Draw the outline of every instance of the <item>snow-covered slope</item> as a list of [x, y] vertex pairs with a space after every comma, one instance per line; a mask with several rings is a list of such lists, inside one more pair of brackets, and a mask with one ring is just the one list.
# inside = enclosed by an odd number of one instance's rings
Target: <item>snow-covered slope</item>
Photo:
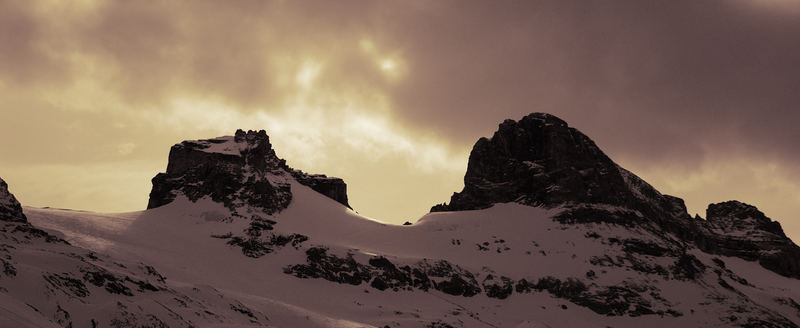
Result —
[[[102, 235], [84, 235], [84, 240], [74, 243], [93, 246], [89, 248], [78, 247], [59, 237], [32, 226], [21, 212], [14, 211], [14, 204], [18, 204], [0, 179], [0, 196], [4, 197], [2, 206], [10, 210], [3, 213], [15, 213], [0, 220], [0, 314], [0, 327], [180, 327], [203, 326], [212, 327], [269, 326], [268, 317], [258, 310], [251, 309], [233, 297], [223, 294], [207, 284], [187, 284], [174, 281], [168, 282], [156, 269], [129, 256], [110, 257], [99, 252], [114, 243], [104, 240]], [[126, 216], [105, 217], [102, 228], [108, 231], [120, 231], [125, 229]], [[66, 215], [61, 217], [93, 215], [87, 212], [55, 211]]]
[[[565, 225], [551, 219], [555, 211], [515, 204], [499, 204], [485, 210], [428, 214], [413, 226], [384, 225], [364, 218], [301, 185], [295, 185], [295, 200], [284, 212], [270, 219], [275, 221], [273, 232], [283, 234], [298, 233], [309, 237], [296, 248], [288, 246], [256, 258], [244, 256], [240, 247], [227, 245], [225, 239], [211, 237], [242, 234], [251, 221], [240, 218], [230, 221], [224, 208], [205, 199], [195, 204], [183, 199], [158, 209], [135, 213], [105, 215], [60, 210], [25, 208], [31, 221], [44, 228], [61, 231], [70, 243], [120, 258], [149, 263], [165, 276], [167, 284], [213, 286], [219, 293], [233, 297], [270, 318], [269, 324], [281, 327], [302, 327], [306, 315], [322, 327], [373, 326], [427, 327], [438, 322], [456, 327], [607, 327], [637, 327], [645, 323], [655, 326], [725, 327], [738, 323], [772, 322], [776, 327], [791, 326], [798, 321], [796, 300], [800, 299], [800, 281], [769, 272], [754, 262], [705, 254], [695, 249], [685, 254], [670, 254], [680, 248], [658, 236], [609, 224]], [[390, 279], [382, 279], [400, 288], [380, 290], [373, 283], [380, 273], [367, 274], [357, 282], [332, 283], [323, 279], [300, 279], [286, 267], [310, 264], [308, 250], [324, 247], [331, 259], [354, 259], [343, 266], [318, 266], [319, 275], [337, 278], [356, 272], [381, 271], [377, 258], [384, 257], [396, 267], [426, 268], [443, 260], [448, 264], [438, 278], [428, 269], [427, 276], [440, 282], [459, 276], [478, 291], [472, 296], [452, 295], [458, 288], [440, 291], [431, 286], [428, 291]], [[511, 293], [504, 292], [504, 278], [510, 279]]]
[[[793, 245], [764, 214], [740, 203], [718, 204], [710, 212], [711, 223], [687, 221], [680, 209], [680, 200], [661, 194], [631, 173], [609, 163], [593, 164], [583, 158], [570, 171], [585, 177], [594, 190], [629, 188], [619, 195], [601, 197], [581, 190], [578, 177], [551, 174], [552, 166], [570, 159], [568, 155], [552, 162], [535, 160], [521, 166], [512, 174], [488, 176], [464, 182], [485, 184], [467, 186], [455, 205], [442, 205], [410, 226], [387, 225], [358, 215], [341, 200], [343, 184], [339, 179], [310, 175], [291, 169], [272, 152], [261, 132], [237, 132], [237, 136], [181, 143], [172, 149], [168, 171], [155, 178], [150, 209], [139, 212], [112, 214], [24, 207], [29, 222], [68, 242], [16, 242], [9, 254], [25, 274], [0, 279], [0, 319], [38, 327], [61, 326], [85, 327], [94, 320], [102, 326], [159, 326], [146, 320], [158, 320], [166, 326], [385, 327], [709, 327], [797, 327], [800, 322], [800, 281], [780, 270], [761, 262], [773, 248], [788, 255]], [[83, 272], [96, 266], [114, 274], [134, 295], [108, 292], [108, 284], [93, 285], [93, 275]], [[67, 274], [73, 280], [60, 280], [63, 290], [79, 281], [91, 291], [90, 297], [48, 290], [47, 274]], [[546, 186], [497, 180], [524, 178], [529, 167]], [[493, 166], [471, 158], [470, 172], [487, 173]], [[128, 325], [113, 320], [122, 314], [121, 303], [137, 323]], [[492, 187], [508, 199], [483, 198]], [[584, 164], [599, 168], [594, 174], [578, 167]], [[273, 203], [262, 195], [286, 196]], [[605, 160], [598, 148], [590, 157]], [[767, 232], [744, 233], [749, 230], [766, 228]], [[496, 152], [490, 148], [483, 148], [483, 155]], [[737, 244], [749, 247], [738, 253]], [[518, 142], [503, 141], [520, 149]], [[66, 320], [59, 309], [71, 314]], [[573, 201], [577, 193], [584, 202]]]

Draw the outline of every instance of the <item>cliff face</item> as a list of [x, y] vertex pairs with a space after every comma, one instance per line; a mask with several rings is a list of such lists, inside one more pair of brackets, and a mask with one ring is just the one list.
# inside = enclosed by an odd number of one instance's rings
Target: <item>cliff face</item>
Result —
[[9, 192], [8, 186], [4, 180], [0, 179], [0, 221], [15, 222], [28, 222], [23, 212], [20, 204], [14, 196], [14, 195]]
[[729, 201], [708, 205], [706, 223], [708, 230], [706, 234], [708, 239], [704, 248], [715, 253], [742, 258], [753, 261], [757, 261], [764, 267], [782, 275], [796, 278], [800, 278], [800, 248], [791, 241], [784, 233], [780, 223], [772, 220], [754, 206], [737, 201]]
[[224, 204], [233, 210], [241, 206], [247, 205], [260, 208], [270, 214], [276, 213], [286, 208], [292, 200], [290, 178], [349, 207], [346, 192], [346, 185], [342, 179], [329, 177], [322, 175], [310, 175], [289, 167], [284, 160], [276, 156], [265, 130], [247, 132], [238, 130], [234, 136], [192, 141], [185, 141], [172, 147], [170, 151], [167, 171], [154, 176], [148, 208], [155, 208], [170, 203], [180, 194], [193, 201], [208, 196], [213, 200]]
[[676, 198], [663, 195], [638, 177], [617, 165], [598, 148], [594, 142], [581, 132], [568, 126], [566, 122], [550, 114], [534, 113], [523, 118], [519, 121], [505, 120], [491, 139], [483, 138], [479, 139], [472, 150], [464, 180], [465, 186], [461, 192], [453, 195], [450, 203], [434, 206], [431, 211], [469, 210], [486, 208], [496, 203], [513, 202], [535, 206], [551, 207], [574, 204], [601, 204], [626, 207], [650, 214], [674, 212], [677, 205], [679, 211], [683, 201]]
[[779, 223], [771, 220], [753, 206], [735, 201], [709, 205], [707, 220], [690, 218], [682, 199], [662, 194], [642, 179], [614, 163], [590, 138], [553, 115], [534, 112], [518, 121], [507, 120], [502, 123], [491, 138], [479, 138], [472, 150], [464, 179], [465, 187], [461, 192], [454, 193], [449, 204], [440, 204], [432, 207], [431, 212], [484, 209], [499, 203], [514, 202], [526, 205], [564, 209], [556, 218], [564, 223], [579, 223], [602, 222], [641, 227], [657, 233], [674, 235], [680, 241], [692, 244], [706, 252], [738, 257], [759, 262], [764, 267], [783, 275], [800, 278], [800, 248], [784, 235]]

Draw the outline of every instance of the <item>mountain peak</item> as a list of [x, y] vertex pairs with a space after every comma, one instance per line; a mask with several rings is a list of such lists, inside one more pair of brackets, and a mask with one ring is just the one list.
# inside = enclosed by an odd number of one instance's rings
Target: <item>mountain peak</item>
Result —
[[290, 168], [284, 160], [278, 157], [273, 149], [266, 131], [249, 131], [237, 130], [234, 135], [202, 140], [187, 140], [173, 146], [170, 151], [167, 171], [153, 177], [153, 187], [147, 209], [165, 205], [172, 202], [180, 194], [192, 201], [208, 196], [216, 202], [220, 202], [235, 212], [236, 207], [248, 205], [263, 209], [268, 214], [276, 213], [287, 207], [292, 199], [290, 180], [294, 180], [313, 189], [342, 204], [349, 207], [346, 192], [346, 185], [342, 179], [329, 177], [322, 175], [312, 175]]
[[707, 211], [707, 220], [711, 226], [722, 230], [726, 232], [747, 232], [751, 233], [760, 232], [766, 232], [784, 238], [786, 237], [779, 222], [772, 220], [754, 206], [733, 200], [709, 205]]
[[461, 192], [454, 193], [449, 204], [440, 204], [432, 207], [431, 212], [473, 210], [489, 208], [495, 204], [513, 202], [525, 205], [563, 209], [554, 219], [564, 223], [581, 223], [602, 222], [628, 226], [636, 225], [657, 234], [669, 234], [706, 252], [755, 260], [768, 269], [786, 276], [800, 277], [800, 248], [786, 237], [779, 223], [773, 221], [753, 206], [736, 201], [709, 205], [707, 220], [691, 218], [682, 199], [661, 193], [636, 175], [614, 163], [591, 139], [556, 116], [544, 113], [533, 113], [517, 121], [505, 119], [491, 138], [480, 138], [473, 147], [464, 179], [465, 186]]
[[630, 208], [648, 214], [675, 212], [676, 206], [681, 208], [682, 200], [663, 195], [641, 179], [614, 163], [591, 139], [556, 116], [545, 113], [532, 113], [517, 121], [508, 119], [501, 123], [492, 138], [480, 138], [473, 147], [464, 180], [465, 186], [461, 192], [453, 194], [450, 204], [435, 205], [431, 211], [469, 210], [487, 208], [496, 203], [513, 202], [535, 206], [553, 207], [577, 204], [600, 204]]

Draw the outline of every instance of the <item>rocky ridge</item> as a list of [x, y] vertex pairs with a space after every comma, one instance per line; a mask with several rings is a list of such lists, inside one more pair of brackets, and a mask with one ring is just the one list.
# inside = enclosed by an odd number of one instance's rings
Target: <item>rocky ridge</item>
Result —
[[440, 204], [433, 207], [431, 212], [484, 209], [498, 203], [513, 202], [533, 206], [578, 208], [583, 205], [602, 204], [630, 210], [658, 220], [675, 217], [689, 219], [684, 202], [679, 198], [662, 194], [646, 182], [613, 162], [591, 139], [556, 116], [543, 113], [535, 113], [524, 117], [519, 121], [505, 120], [491, 138], [480, 138], [474, 146], [469, 158], [467, 171], [464, 178], [465, 188], [460, 192], [454, 193], [449, 204]]
[[[568, 326], [545, 318], [582, 316], [598, 326], [641, 326], [642, 319], [654, 326], [797, 327], [800, 322], [800, 284], [762, 268], [791, 277], [796, 270], [796, 247], [778, 225], [751, 205], [733, 201], [710, 205], [705, 219], [689, 217], [681, 198], [664, 195], [632, 173], [616, 165], [590, 139], [551, 114], [532, 114], [518, 122], [507, 120], [493, 138], [479, 141], [470, 159], [464, 190], [449, 204], [436, 205], [433, 213], [411, 226], [393, 226], [362, 219], [325, 198], [347, 205], [346, 187], [341, 180], [291, 169], [275, 154], [264, 131], [237, 131], [236, 136], [183, 142], [172, 147], [167, 172], [154, 177], [149, 208], [156, 208], [177, 200], [176, 205], [140, 213], [133, 235], [118, 235], [147, 243], [119, 243], [116, 254], [138, 252], [153, 266], [108, 257], [33, 234], [31, 224], [9, 221], [0, 233], [5, 248], [0, 247], [1, 264], [14, 274], [0, 275], [0, 298], [7, 288], [10, 294], [60, 326], [208, 326], [269, 326], [285, 319], [275, 307], [253, 306], [252, 300], [305, 290], [296, 306], [309, 307], [321, 289], [336, 296], [321, 308], [345, 319], [363, 320], [364, 326], [459, 327], [487, 326], [494, 327]], [[88, 222], [71, 212], [55, 218], [57, 211], [27, 208], [29, 218], [43, 227], [86, 237], [69, 240], [93, 247], [92, 238], [110, 234], [104, 227], [109, 219], [125, 222], [127, 215], [94, 215]], [[33, 248], [70, 265], [58, 267], [48, 260], [36, 268], [25, 254]], [[178, 289], [154, 268], [170, 274], [191, 284]], [[300, 320], [284, 326], [307, 326], [310, 312], [303, 312]], [[301, 279], [325, 279], [339, 286], [305, 282]], [[353, 317], [353, 313], [369, 312], [370, 305], [375, 317]], [[18, 202], [1, 200], [15, 214]], [[100, 311], [89, 311], [98, 304], [115, 304]], [[241, 273], [217, 275], [222, 262], [228, 272]], [[230, 294], [216, 287], [237, 286]], [[521, 313], [504, 310], [522, 304]], [[435, 304], [444, 304], [448, 307], [430, 312]], [[29, 300], [30, 295], [47, 295], [41, 300]], [[294, 188], [300, 183], [315, 191]], [[282, 305], [286, 299], [268, 300]], [[284, 210], [293, 201], [299, 206]]]
[[800, 279], [800, 248], [790, 239], [786, 236], [779, 222], [771, 220], [754, 206], [737, 201], [729, 201], [708, 205], [706, 221], [698, 221], [703, 229], [704, 238], [699, 240], [700, 248], [718, 254], [737, 257], [752, 261], [757, 261], [764, 267], [782, 275]]
[[709, 205], [707, 220], [691, 219], [682, 199], [661, 193], [639, 177], [616, 164], [588, 137], [552, 114], [532, 113], [518, 121], [505, 120], [491, 138], [480, 138], [473, 147], [464, 179], [465, 188], [460, 192], [454, 193], [449, 204], [440, 204], [432, 207], [431, 212], [473, 210], [487, 208], [497, 203], [515, 202], [526, 205], [565, 209], [556, 218], [565, 223], [579, 223], [602, 222], [643, 227], [653, 231], [673, 233], [677, 240], [690, 243], [709, 253], [740, 257], [749, 260], [757, 260], [766, 268], [783, 275], [800, 279], [800, 248], [784, 235], [779, 223], [771, 220], [753, 206], [734, 201]]
[[180, 194], [194, 201], [206, 196], [217, 202], [221, 202], [232, 210], [247, 205], [262, 209], [268, 214], [274, 214], [286, 208], [292, 200], [290, 178], [348, 207], [346, 185], [342, 179], [318, 175], [312, 175], [290, 168], [285, 161], [276, 155], [265, 131], [249, 131], [237, 130], [234, 136], [202, 140], [186, 141], [175, 145], [170, 149], [168, 166], [166, 172], [157, 174], [152, 180], [153, 185], [147, 209], [159, 207], [174, 201]]

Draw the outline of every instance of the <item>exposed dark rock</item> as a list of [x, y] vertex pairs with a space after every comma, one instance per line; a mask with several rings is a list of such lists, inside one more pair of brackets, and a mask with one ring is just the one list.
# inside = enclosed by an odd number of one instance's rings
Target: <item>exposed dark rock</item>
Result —
[[[573, 303], [590, 309], [599, 314], [611, 316], [619, 316], [623, 315], [636, 316], [655, 314], [668, 315], [677, 317], [683, 314], [670, 308], [668, 303], [657, 297], [653, 297], [658, 304], [651, 302], [645, 295], [655, 293], [647, 288], [639, 288], [625, 285], [621, 286], [608, 286], [596, 288], [590, 288], [580, 280], [575, 278], [569, 278], [563, 280], [550, 276], [539, 278], [538, 283], [532, 283], [525, 279], [519, 280], [515, 286], [515, 290], [519, 293], [529, 293], [533, 291], [547, 292], [556, 297], [568, 300]], [[657, 305], [662, 309], [657, 309]]]
[[173, 202], [178, 195], [183, 195], [193, 202], [203, 197], [209, 197], [233, 210], [242, 205], [248, 205], [260, 208], [269, 214], [274, 214], [286, 208], [292, 200], [291, 186], [286, 179], [290, 177], [307, 186], [349, 207], [346, 192], [346, 185], [343, 180], [322, 175], [312, 175], [290, 168], [283, 159], [277, 157], [265, 131], [247, 131], [237, 130], [235, 136], [183, 142], [175, 145], [170, 150], [168, 167], [165, 173], [160, 173], [154, 177], [148, 208], [155, 208]]
[[442, 320], [438, 320], [434, 322], [429, 323], [424, 327], [428, 328], [455, 328], [455, 326], [445, 322], [440, 321]]
[[67, 242], [61, 239], [31, 225], [24, 214], [21, 205], [17, 200], [14, 195], [9, 192], [7, 184], [0, 178], [0, 232], [9, 233], [20, 236], [27, 241], [43, 239], [49, 243], [60, 243], [67, 244]]
[[598, 208], [590, 206], [577, 205], [573, 207], [565, 209], [555, 216], [554, 219], [561, 223], [570, 224], [597, 223], [602, 222], [615, 224], [628, 227], [631, 227], [642, 221], [642, 215], [632, 210], [621, 208], [608, 209], [604, 208]]
[[535, 284], [533, 284], [527, 280], [523, 278], [516, 282], [515, 287], [515, 291], [518, 293], [530, 293], [534, 288]]
[[161, 288], [157, 287], [150, 283], [146, 281], [138, 280], [133, 279], [129, 277], [125, 277], [125, 281], [135, 284], [138, 288], [137, 287], [138, 291], [142, 292], [149, 291], [153, 292], [162, 290]]
[[276, 234], [271, 236], [270, 243], [275, 246], [282, 247], [288, 245], [290, 245], [295, 248], [298, 248], [300, 244], [308, 240], [308, 237], [301, 234], [293, 233], [288, 235], [280, 235]]
[[[513, 293], [547, 292], [556, 297], [565, 299], [604, 315], [626, 315], [635, 316], [653, 314], [680, 316], [680, 313], [669, 308], [669, 304], [663, 299], [655, 297], [662, 309], [658, 310], [643, 294], [654, 294], [649, 288], [635, 288], [627, 286], [611, 286], [591, 289], [579, 279], [571, 278], [564, 280], [552, 277], [542, 277], [534, 284], [525, 279], [515, 281], [510, 278], [488, 273], [479, 285], [476, 279], [476, 275], [458, 266], [443, 260], [431, 262], [424, 260], [413, 265], [399, 267], [384, 257], [372, 257], [366, 265], [356, 261], [351, 254], [341, 257], [334, 254], [329, 254], [327, 249], [313, 246], [306, 251], [307, 263], [285, 267], [284, 272], [300, 278], [320, 278], [339, 283], [357, 285], [368, 283], [373, 288], [383, 291], [391, 289], [395, 291], [412, 288], [423, 290], [434, 289], [450, 295], [470, 297], [483, 293], [492, 298], [504, 299]], [[686, 259], [693, 265], [698, 265]]]
[[671, 268], [675, 278], [680, 279], [684, 279], [693, 280], [695, 279], [706, 270], [706, 266], [693, 255], [685, 253], [680, 255]]
[[431, 263], [424, 261], [418, 264], [421, 271], [428, 275], [433, 283], [433, 287], [438, 290], [450, 295], [470, 297], [481, 293], [481, 289], [474, 275], [468, 271], [447, 261], [441, 260]]
[[755, 207], [738, 201], [728, 201], [709, 205], [707, 212], [707, 226], [709, 231], [703, 245], [704, 249], [711, 252], [728, 256], [734, 256], [753, 261], [758, 261], [764, 267], [775, 272], [789, 277], [800, 278], [800, 248], [785, 235], [779, 223], [770, 219]]
[[[599, 314], [611, 316], [618, 316], [627, 314], [631, 316], [637, 316], [651, 314], [655, 314], [652, 303], [641, 296], [641, 294], [629, 288], [621, 286], [610, 286], [592, 293], [583, 293], [571, 298], [571, 301], [579, 305], [586, 307]], [[673, 316], [680, 316], [678, 312], [673, 310], [669, 312]]]
[[786, 237], [779, 223], [767, 217], [754, 206], [737, 201], [729, 201], [721, 203], [710, 204], [707, 210], [707, 220], [711, 227], [717, 229], [722, 230], [725, 234], [738, 233], [753, 235], [764, 238], [777, 237], [780, 239]]
[[87, 271], [84, 276], [84, 280], [98, 287], [104, 287], [107, 292], [114, 294], [119, 294], [127, 296], [132, 296], [133, 294], [130, 288], [125, 285], [125, 278], [120, 278], [109, 272], [101, 269], [93, 271]]
[[0, 263], [2, 266], [2, 273], [6, 276], [10, 276], [12, 277], [17, 275], [17, 271], [15, 266], [10, 262], [4, 259], [0, 259]]
[[327, 249], [320, 247], [313, 247], [306, 250], [307, 260], [306, 264], [292, 265], [283, 269], [285, 273], [293, 275], [299, 278], [320, 278], [339, 283], [357, 285], [369, 282], [371, 287], [380, 290], [392, 289], [396, 291], [402, 289], [414, 288], [427, 291], [432, 288], [451, 295], [471, 297], [478, 294], [482, 291], [473, 274], [444, 260], [429, 262], [425, 260], [410, 266], [397, 267], [387, 259], [383, 257], [377, 257], [370, 259], [368, 264], [362, 264], [355, 260], [351, 254], [341, 257], [334, 254], [328, 254]]
[[[12, 233], [21, 233], [25, 239], [43, 239], [49, 243], [59, 243], [68, 244], [65, 240], [50, 234], [43, 230], [36, 228], [27, 222], [17, 224], [9, 231]], [[5, 232], [8, 231], [4, 228], [0, 230], [1, 231]]]
[[292, 170], [292, 175], [298, 182], [309, 187], [318, 192], [350, 208], [348, 201], [346, 184], [341, 178], [329, 177], [322, 174], [307, 174], [298, 170]]
[[258, 258], [262, 256], [273, 252], [278, 248], [291, 244], [291, 246], [296, 248], [300, 244], [308, 240], [308, 237], [300, 234], [281, 235], [277, 234], [270, 234], [270, 236], [266, 238], [260, 236], [232, 237], [227, 243], [228, 245], [241, 247], [243, 255], [254, 258]]
[[670, 249], [666, 248], [654, 243], [632, 238], [623, 241], [624, 248], [623, 248], [625, 252], [633, 253], [652, 256], [659, 257], [665, 256], [670, 253]]
[[250, 225], [245, 229], [244, 234], [235, 236], [231, 233], [219, 235], [212, 235], [211, 238], [228, 239], [227, 244], [232, 246], [241, 247], [243, 255], [254, 258], [258, 258], [290, 244], [293, 248], [298, 248], [300, 244], [308, 240], [308, 236], [294, 233], [285, 235], [273, 232], [274, 226], [277, 222], [269, 219], [263, 218], [257, 215], [252, 215], [250, 220]]
[[15, 222], [27, 222], [27, 219], [23, 212], [21, 205], [14, 196], [14, 195], [9, 192], [7, 183], [0, 178], [0, 221]]
[[470, 210], [487, 208], [496, 203], [515, 202], [528, 205], [551, 207], [574, 204], [601, 204], [623, 207], [661, 218], [665, 213], [674, 214], [686, 208], [679, 199], [662, 195], [648, 184], [631, 173], [618, 166], [599, 149], [592, 140], [560, 119], [550, 114], [533, 113], [517, 121], [505, 120], [491, 139], [480, 138], [471, 152], [464, 180], [465, 186], [461, 192], [453, 195], [450, 203], [433, 206], [432, 211]]
[[[554, 219], [565, 224], [606, 223], [644, 229], [673, 241], [668, 235], [675, 236], [683, 248], [693, 245], [708, 253], [732, 256], [759, 262], [763, 267], [786, 276], [800, 278], [800, 248], [785, 236], [780, 224], [771, 220], [753, 206], [734, 201], [710, 205], [706, 220], [689, 216], [683, 199], [662, 194], [639, 177], [619, 166], [603, 153], [591, 139], [555, 116], [541, 113], [533, 113], [517, 121], [505, 120], [492, 137], [479, 139], [472, 149], [464, 179], [464, 189], [451, 197], [450, 203], [433, 206], [431, 211], [451, 211], [483, 209], [498, 203], [514, 202], [526, 205], [563, 209]], [[667, 250], [639, 244], [625, 245], [627, 251], [652, 256], [667, 256]], [[680, 274], [692, 274], [688, 267], [678, 266]]]
[[72, 322], [70, 313], [64, 309], [59, 305], [57, 305], [57, 307], [56, 312], [54, 316], [55, 322], [61, 326], [62, 327], [68, 328], [72, 328], [73, 326], [73, 322]]
[[[375, 268], [375, 271], [373, 275], [376, 275], [371, 284], [372, 287], [380, 290], [404, 288], [410, 286], [414, 286], [413, 281], [413, 277], [410, 266], [398, 268], [390, 261], [384, 257], [373, 257], [368, 261], [369, 265]], [[424, 287], [426, 288], [430, 286], [429, 285]]]
[[52, 274], [44, 275], [43, 279], [53, 288], [61, 291], [67, 295], [80, 298], [85, 297], [90, 295], [90, 293], [83, 281], [79, 279], [72, 277], [67, 273], [61, 273], [59, 274]]
[[237, 302], [239, 304], [230, 304], [230, 308], [234, 311], [235, 311], [244, 315], [251, 318], [255, 318], [255, 315], [254, 315], [252, 310], [242, 304]]
[[587, 287], [584, 283], [577, 279], [569, 278], [563, 282], [559, 279], [549, 276], [547, 277], [540, 278], [536, 284], [532, 286], [534, 290], [541, 291], [546, 290], [551, 294], [559, 298], [572, 299], [577, 297], [586, 291], [587, 291]]

